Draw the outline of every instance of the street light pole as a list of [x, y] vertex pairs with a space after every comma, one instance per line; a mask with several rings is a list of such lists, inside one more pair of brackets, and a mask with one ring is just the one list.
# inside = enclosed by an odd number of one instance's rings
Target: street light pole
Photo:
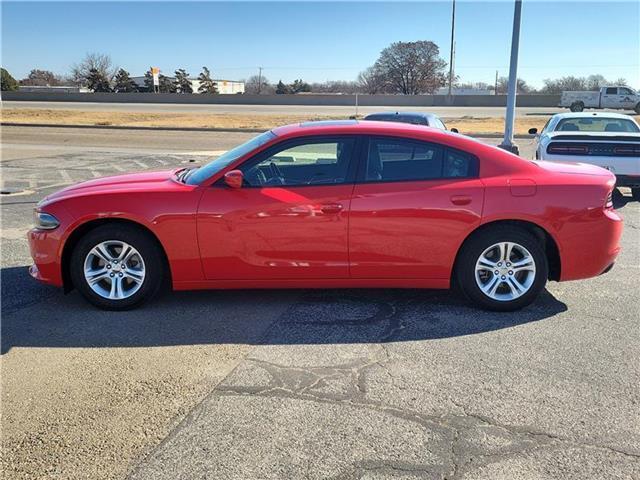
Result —
[[453, 0], [452, 7], [451, 35], [450, 57], [449, 70], [449, 81], [448, 96], [451, 97], [452, 95], [452, 87], [454, 72], [454, 66], [453, 68], [454, 60], [454, 49], [455, 41], [454, 43], [455, 23], [455, 0]]
[[509, 78], [507, 104], [504, 137], [503, 142], [498, 146], [515, 154], [519, 154], [519, 150], [517, 145], [513, 143], [513, 136], [515, 113], [517, 86], [517, 69], [519, 45], [520, 28], [521, 18], [521, 9], [522, 5], [521, 0], [515, 0], [515, 4], [513, 26]]
[[258, 84], [258, 89], [257, 94], [259, 95], [261, 94], [262, 72], [263, 67], [259, 67]]

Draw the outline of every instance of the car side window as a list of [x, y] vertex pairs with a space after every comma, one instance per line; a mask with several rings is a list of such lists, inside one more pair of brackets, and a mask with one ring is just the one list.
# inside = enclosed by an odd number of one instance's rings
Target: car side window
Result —
[[631, 90], [627, 88], [619, 88], [619, 93], [622, 95], [632, 95]]
[[400, 139], [394, 139], [372, 138], [369, 143], [365, 173], [365, 181], [388, 181], [421, 180], [438, 178], [442, 175], [443, 149], [439, 146], [422, 142]]
[[245, 185], [251, 187], [317, 185], [346, 183], [349, 170], [349, 166], [355, 143], [355, 138], [346, 138], [333, 140], [311, 140], [295, 144], [289, 143], [281, 148], [269, 151], [268, 156], [257, 161], [250, 161], [239, 168], [244, 174]]
[[605, 93], [606, 94], [610, 95], [614, 95], [617, 94], [617, 88], [613, 87], [609, 87], [611, 88], [606, 88]]

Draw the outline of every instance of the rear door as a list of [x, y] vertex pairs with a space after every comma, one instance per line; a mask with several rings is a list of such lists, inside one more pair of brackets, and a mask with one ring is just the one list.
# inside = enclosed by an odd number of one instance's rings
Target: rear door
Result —
[[616, 109], [623, 108], [622, 103], [622, 96], [618, 92], [619, 89], [616, 87], [608, 87], [604, 89], [601, 100], [601, 108], [611, 108]]
[[478, 177], [479, 163], [477, 157], [441, 145], [395, 137], [369, 137], [366, 142], [351, 203], [349, 237], [350, 270], [352, 278], [403, 278], [448, 279], [457, 250], [468, 233], [480, 223], [485, 189]]

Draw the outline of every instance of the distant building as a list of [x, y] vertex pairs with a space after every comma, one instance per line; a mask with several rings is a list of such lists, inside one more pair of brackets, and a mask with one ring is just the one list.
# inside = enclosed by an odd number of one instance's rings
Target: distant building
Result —
[[[245, 91], [245, 83], [241, 81], [228, 80], [222, 79], [214, 79], [219, 94], [243, 94]], [[141, 91], [146, 91], [145, 80], [144, 76], [131, 77]], [[192, 87], [193, 93], [197, 94], [201, 82], [196, 78], [189, 78]], [[172, 82], [175, 82], [175, 77], [165, 77]]]
[[[467, 95], [493, 95], [495, 91], [486, 89], [464, 88], [452, 88], [452, 95], [456, 96]], [[437, 95], [448, 95], [449, 91], [448, 87], [441, 87], [434, 93]]]
[[50, 86], [18, 86], [20, 92], [35, 93], [39, 92], [50, 93], [86, 93], [91, 91], [83, 87], [71, 86]]

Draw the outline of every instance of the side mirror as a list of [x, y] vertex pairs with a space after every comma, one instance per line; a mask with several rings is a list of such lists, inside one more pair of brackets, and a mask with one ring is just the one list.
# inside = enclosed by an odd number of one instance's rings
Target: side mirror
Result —
[[242, 187], [243, 183], [243, 172], [239, 170], [231, 170], [224, 175], [224, 181], [227, 186], [231, 188], [238, 189]]
[[454, 127], [455, 128], [451, 128], [450, 131], [450, 132], [455, 133], [459, 133], [459, 130], [458, 129]]
[[529, 134], [533, 135], [537, 134], [538, 130], [537, 128], [530, 128], [528, 131]]

